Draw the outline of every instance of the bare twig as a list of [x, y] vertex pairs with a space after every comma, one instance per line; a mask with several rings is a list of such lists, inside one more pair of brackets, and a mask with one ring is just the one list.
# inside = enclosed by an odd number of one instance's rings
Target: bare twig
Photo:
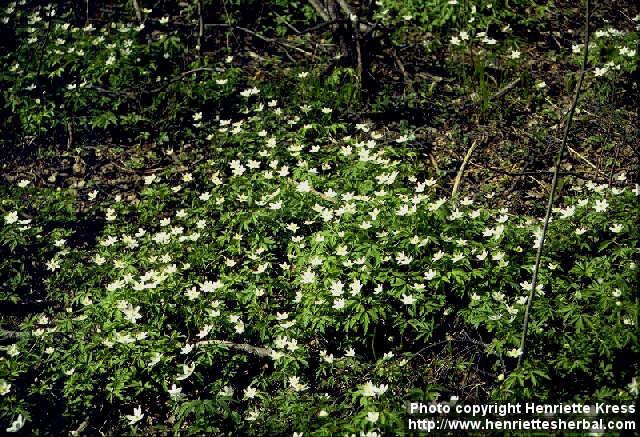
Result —
[[71, 431], [70, 433], [73, 437], [81, 435], [84, 430], [88, 427], [89, 421], [89, 416], [86, 416], [85, 418], [79, 425], [76, 429]]
[[409, 84], [411, 83], [411, 79], [405, 68], [405, 67], [399, 56], [395, 47], [389, 38], [389, 42], [391, 46], [391, 51], [394, 58], [395, 62], [402, 73], [405, 84]]
[[[362, 61], [362, 51], [360, 39], [359, 23], [358, 16], [351, 14], [350, 17], [354, 31], [354, 35], [356, 47], [356, 56], [357, 60], [356, 67], [356, 72], [358, 80], [358, 85], [361, 89], [362, 87], [363, 64]], [[341, 3], [344, 3], [344, 0], [341, 0]]]
[[191, 74], [204, 71], [215, 72], [216, 69], [209, 67], [202, 67], [186, 71], [174, 77], [159, 87], [143, 92], [148, 93], [156, 93], [161, 91], [170, 85], [174, 83], [182, 80]]
[[555, 194], [558, 183], [560, 166], [567, 143], [568, 138], [568, 134], [579, 97], [587, 65], [588, 53], [590, 34], [589, 29], [591, 0], [586, 0], [585, 25], [585, 34], [584, 53], [578, 81], [571, 106], [567, 117], [562, 140], [555, 164], [553, 178], [541, 235], [537, 250], [530, 289], [525, 310], [523, 325], [520, 342], [520, 352], [517, 363], [517, 368], [521, 368], [522, 358], [525, 354], [525, 344], [529, 321], [530, 314], [530, 310], [537, 284], [542, 252], [554, 201]]
[[340, 7], [350, 20], [351, 19], [354, 15], [350, 7], [346, 1], [344, 0], [337, 0], [338, 3]]
[[234, 343], [229, 341], [221, 340], [204, 340], [196, 343], [197, 346], [204, 345], [219, 345], [227, 347], [230, 349], [248, 354], [257, 356], [263, 358], [267, 358], [272, 356], [272, 350], [267, 348], [254, 346], [249, 344], [243, 343]]
[[287, 19], [277, 12], [278, 11], [273, 10], [274, 13], [285, 25], [287, 27], [292, 31], [297, 34], [299, 34], [301, 33], [299, 29], [298, 29], [286, 20]]
[[311, 5], [318, 15], [327, 22], [332, 20], [327, 11], [319, 0], [308, 0]]
[[239, 30], [250, 35], [269, 43], [273, 43], [290, 49], [307, 56], [313, 56], [312, 53], [300, 48], [277, 39], [268, 37], [247, 28], [240, 26], [236, 26], [224, 23], [215, 23], [211, 24], [204, 24], [204, 28], [208, 27], [229, 28]]
[[142, 17], [142, 13], [139, 5], [137, 0], [132, 0], [132, 3], [138, 22], [142, 22], [143, 18]]
[[204, 27], [203, 12], [204, 14], [203, 0], [198, 0], [197, 5], [198, 15], [198, 19], [199, 25], [197, 42], [198, 50], [198, 54], [202, 54], [202, 41], [204, 33]]
[[572, 153], [581, 159], [590, 166], [595, 169], [598, 167], [581, 154], [572, 148], [573, 147], [568, 146], [567, 149]]
[[498, 99], [507, 93], [514, 88], [520, 82], [520, 78], [517, 78], [498, 91], [498, 92], [491, 97], [491, 100], [495, 100]]
[[[518, 172], [505, 170], [496, 167], [481, 165], [470, 161], [469, 165], [491, 171], [508, 176], [518, 177], [527, 176], [544, 176], [555, 173], [553, 170], [527, 171]], [[585, 180], [590, 180], [596, 182], [602, 183], [606, 182], [602, 179], [589, 174], [587, 174], [569, 171], [558, 172], [559, 176], [571, 176]], [[506, 191], [510, 192], [511, 190]]]
[[456, 195], [466, 166], [473, 153], [478, 146], [486, 141], [486, 134], [481, 139], [474, 141], [471, 146], [467, 151], [455, 179], [451, 195], [452, 199]]
[[324, 28], [332, 26], [336, 24], [340, 24], [346, 22], [346, 20], [340, 19], [334, 19], [336, 20], [331, 20], [320, 23], [303, 30], [296, 32], [300, 35], [313, 32]]
[[0, 344], [8, 344], [15, 343], [25, 336], [26, 335], [22, 332], [16, 331], [9, 331], [1, 329], [0, 330]]

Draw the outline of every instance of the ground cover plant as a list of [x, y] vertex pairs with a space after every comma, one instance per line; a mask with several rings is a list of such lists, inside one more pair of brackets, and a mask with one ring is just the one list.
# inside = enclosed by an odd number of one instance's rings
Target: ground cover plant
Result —
[[45, 4], [23, 0], [10, 3], [0, 11], [3, 179], [0, 189], [0, 425], [9, 432], [35, 434], [392, 435], [406, 432], [406, 401], [514, 402], [518, 401], [634, 404], [638, 396], [639, 183], [638, 165], [638, 7], [631, 2], [597, 3], [590, 17], [592, 36], [583, 87], [547, 230], [523, 348], [521, 337], [554, 162], [585, 48], [583, 6], [560, 2], [331, 2], [111, 2], [98, 6], [77, 2]]

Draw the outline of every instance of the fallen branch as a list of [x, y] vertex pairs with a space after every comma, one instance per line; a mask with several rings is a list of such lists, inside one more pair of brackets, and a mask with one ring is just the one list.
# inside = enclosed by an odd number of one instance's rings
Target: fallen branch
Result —
[[140, 7], [137, 1], [138, 0], [132, 0], [132, 4], [135, 12], [136, 17], [138, 21], [138, 22], [142, 22], [142, 15]]
[[569, 146], [570, 147], [567, 147], [568, 150], [586, 163], [593, 168], [597, 170], [597, 166], [594, 164], [581, 154]]
[[[485, 166], [471, 162], [469, 164], [476, 167], [491, 171], [508, 176], [518, 177], [527, 176], [544, 176], [555, 173], [553, 170], [528, 171], [516, 172], [505, 170], [490, 166]], [[603, 179], [595, 177], [592, 175], [579, 173], [577, 172], [565, 171], [563, 172], [558, 172], [559, 176], [572, 176], [584, 180], [588, 180], [601, 183], [607, 182]]]
[[203, 71], [207, 71], [214, 72], [217, 70], [209, 67], [201, 67], [195, 69], [183, 72], [169, 80], [159, 87], [151, 90], [145, 91], [143, 92], [147, 93], [156, 93], [161, 91], [169, 86], [174, 83], [182, 80], [189, 75], [195, 73]]
[[82, 432], [88, 427], [89, 421], [89, 416], [86, 416], [85, 418], [76, 429], [71, 431], [70, 434], [75, 437], [81, 435]]
[[456, 195], [466, 166], [473, 153], [478, 146], [486, 141], [486, 137], [484, 134], [481, 139], [473, 142], [472, 146], [468, 149], [466, 154], [460, 167], [455, 179], [451, 195], [452, 199]]
[[327, 22], [332, 20], [330, 19], [332, 19], [328, 13], [327, 11], [319, 0], [308, 0], [311, 5], [318, 15]]
[[19, 340], [25, 336], [25, 333], [17, 331], [9, 331], [0, 329], [0, 344], [9, 344], [18, 342]]
[[331, 20], [320, 23], [303, 30], [297, 32], [298, 35], [309, 33], [331, 26], [335, 24], [340, 24], [345, 22], [348, 20], [338, 19], [334, 19], [336, 20]]
[[219, 345], [224, 346], [236, 351], [253, 355], [257, 356], [261, 358], [270, 358], [272, 355], [272, 350], [267, 348], [255, 346], [249, 344], [243, 343], [234, 343], [229, 341], [221, 340], [204, 340], [196, 343], [197, 346], [206, 345]]
[[501, 89], [491, 97], [491, 100], [495, 100], [498, 99], [507, 93], [514, 88], [520, 82], [520, 78], [518, 78], [511, 82]]
[[214, 28], [226, 28], [235, 29], [241, 31], [264, 41], [270, 43], [276, 44], [290, 49], [307, 56], [312, 57], [312, 53], [300, 48], [295, 46], [273, 38], [268, 37], [244, 27], [240, 26], [236, 26], [224, 23], [211, 23], [209, 24], [204, 24], [205, 28], [209, 27]]
[[554, 201], [555, 194], [558, 183], [560, 166], [567, 143], [569, 130], [578, 101], [587, 65], [590, 34], [589, 32], [590, 12], [590, 6], [591, 0], [586, 0], [585, 27], [585, 32], [584, 53], [578, 81], [571, 106], [568, 114], [561, 145], [557, 157], [554, 169], [553, 178], [541, 235], [537, 250], [533, 271], [531, 286], [528, 296], [524, 316], [523, 327], [521, 335], [517, 368], [521, 368], [522, 358], [525, 354], [525, 344], [529, 321], [530, 314], [530, 310], [537, 284], [542, 252]]
[[199, 24], [198, 31], [197, 43], [198, 49], [198, 54], [202, 54], [202, 40], [204, 33], [204, 22], [203, 17], [204, 11], [203, 0], [197, 0], [198, 22], [198, 26]]

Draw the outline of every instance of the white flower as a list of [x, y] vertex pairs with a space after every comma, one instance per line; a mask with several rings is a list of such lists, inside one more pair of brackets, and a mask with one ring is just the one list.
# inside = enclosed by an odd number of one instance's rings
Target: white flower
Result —
[[413, 257], [405, 255], [404, 252], [400, 252], [396, 254], [396, 260], [398, 264], [403, 265], [407, 265], [411, 263], [413, 259]]
[[[531, 291], [532, 285], [531, 283], [527, 281], [523, 281], [520, 285], [522, 289], [528, 292]], [[536, 290], [539, 294], [543, 294], [543, 288], [544, 284], [542, 284], [538, 283], [536, 286]]]
[[408, 295], [402, 294], [402, 298], [403, 304], [407, 305], [411, 305], [415, 303], [416, 299], [411, 295]]
[[314, 272], [310, 269], [307, 269], [303, 274], [301, 279], [301, 283], [304, 284], [311, 284], [315, 282], [316, 276]]
[[372, 423], [374, 423], [378, 421], [380, 413], [378, 412], [368, 412], [367, 415], [367, 420]]
[[234, 391], [233, 388], [227, 385], [228, 386], [224, 386], [219, 392], [219, 396], [228, 397], [234, 396], [233, 395]]
[[431, 269], [426, 272], [425, 272], [423, 276], [424, 276], [425, 280], [429, 281], [433, 279], [437, 274], [437, 271]]
[[519, 59], [521, 56], [521, 52], [517, 50], [512, 50], [510, 54], [510, 58], [516, 60], [514, 59]]
[[619, 53], [624, 56], [630, 57], [634, 57], [636, 54], [636, 50], [628, 48], [626, 46], [619, 49]]
[[0, 395], [3, 396], [9, 393], [11, 388], [11, 384], [6, 382], [5, 380], [0, 380]]
[[464, 260], [464, 254], [460, 253], [455, 253], [452, 258], [452, 262], [455, 263], [461, 261], [463, 258]]
[[336, 248], [335, 254], [338, 256], [346, 256], [348, 253], [346, 246], [342, 245]]
[[604, 200], [597, 200], [595, 201], [594, 210], [597, 212], [604, 212], [606, 211], [608, 207], [608, 203], [606, 199], [602, 199]]
[[162, 354], [158, 352], [156, 352], [149, 363], [148, 362], [147, 367], [153, 367], [158, 363], [159, 363], [162, 357]]
[[251, 386], [248, 386], [244, 391], [244, 399], [251, 399], [255, 397], [257, 393], [257, 389]]
[[350, 285], [351, 293], [352, 296], [354, 296], [360, 293], [363, 285], [359, 279], [355, 279]]
[[54, 258], [46, 262], [47, 270], [51, 271], [55, 271], [59, 269], [60, 267], [60, 262], [58, 259]]
[[516, 358], [522, 355], [523, 353], [522, 349], [518, 348], [514, 348], [512, 349], [506, 353], [508, 357]]
[[25, 418], [20, 413], [17, 418], [12, 423], [10, 427], [6, 428], [6, 432], [11, 433], [17, 432], [22, 429], [25, 423]]
[[18, 186], [21, 188], [25, 188], [27, 186], [31, 183], [29, 180], [24, 179], [18, 182]]
[[302, 181], [297, 184], [296, 191], [302, 193], [306, 193], [310, 192], [312, 188], [308, 181]]
[[587, 232], [587, 229], [583, 227], [580, 227], [575, 229], [575, 234], [577, 235], [581, 235]]
[[299, 377], [295, 376], [292, 376], [288, 378], [291, 388], [295, 391], [302, 391], [306, 389], [308, 387], [304, 384], [301, 384], [300, 381]]
[[540, 81], [536, 83], [535, 86], [538, 89], [543, 89], [547, 86], [545, 81]]
[[337, 297], [341, 296], [344, 292], [343, 287], [344, 289], [344, 284], [340, 281], [338, 280], [333, 282], [331, 286], [331, 291], [332, 296]]
[[4, 219], [6, 224], [12, 224], [18, 221], [18, 215], [17, 211], [12, 211], [5, 215]]
[[187, 379], [194, 371], [196, 366], [194, 362], [190, 365], [184, 364], [182, 366], [183, 373], [175, 378], [177, 379], [175, 380], [181, 381]]
[[623, 230], [624, 226], [625, 225], [619, 224], [614, 224], [613, 226], [609, 227], [609, 230], [614, 233], [619, 233]]
[[566, 219], [574, 215], [576, 210], [575, 206], [568, 206], [567, 208], [561, 209], [559, 211], [561, 215], [560, 219]]
[[138, 407], [134, 409], [133, 415], [127, 415], [126, 417], [129, 421], [129, 425], [132, 425], [140, 421], [144, 416], [144, 415], [141, 410], [141, 409], [140, 405]]
[[121, 306], [121, 311], [122, 311], [126, 319], [132, 323], [137, 323], [137, 320], [141, 318], [142, 317], [139, 311], [140, 311], [140, 306], [133, 307], [132, 305], [127, 303], [122, 308]]
[[637, 396], [639, 391], [638, 387], [638, 383], [636, 377], [633, 377], [631, 383], [627, 385], [629, 392], [636, 396]]
[[244, 97], [248, 97], [250, 96], [259, 94], [260, 92], [257, 88], [253, 87], [255, 88], [251, 88], [243, 90], [240, 94]]
[[11, 344], [7, 349], [7, 354], [12, 357], [18, 356], [20, 354], [17, 344]]
[[114, 209], [112, 208], [108, 208], [106, 212], [106, 217], [104, 218], [108, 221], [113, 221], [115, 220], [117, 215]]
[[369, 381], [362, 386], [361, 385], [362, 395], [366, 397], [375, 397], [384, 394], [388, 389], [388, 385], [382, 384], [378, 386], [373, 385], [371, 381]]
[[220, 280], [215, 280], [217, 281], [205, 281], [204, 283], [200, 284], [201, 290], [204, 293], [210, 293], [215, 291], [220, 288], [224, 285]]
[[176, 386], [176, 384], [172, 384], [171, 388], [169, 389], [168, 390], [170, 397], [175, 399], [176, 398], [180, 397], [182, 390], [182, 388]]

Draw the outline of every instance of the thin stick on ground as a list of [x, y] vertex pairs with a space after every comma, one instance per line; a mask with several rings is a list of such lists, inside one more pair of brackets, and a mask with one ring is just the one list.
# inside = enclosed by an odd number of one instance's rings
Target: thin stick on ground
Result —
[[279, 45], [283, 47], [288, 48], [304, 55], [312, 57], [312, 53], [300, 48], [277, 39], [272, 38], [268, 37], [244, 27], [240, 26], [236, 26], [224, 23], [213, 23], [211, 24], [204, 24], [204, 28], [225, 28], [236, 29], [255, 37], [265, 42], [269, 43], [273, 43]]
[[132, 4], [135, 12], [136, 17], [138, 22], [142, 22], [144, 20], [143, 19], [140, 7], [137, 0], [132, 0]]
[[530, 310], [537, 284], [541, 258], [555, 195], [558, 183], [560, 166], [567, 144], [568, 134], [579, 97], [587, 65], [590, 34], [589, 28], [591, 0], [586, 0], [585, 25], [585, 34], [584, 53], [578, 81], [571, 106], [567, 117], [562, 140], [555, 164], [552, 182], [547, 204], [546, 212], [543, 224], [542, 232], [538, 246], [534, 265], [530, 291], [529, 292], [525, 311], [520, 343], [520, 354], [518, 357], [517, 368], [520, 368], [525, 351], [525, 344], [530, 315]]
[[197, 6], [198, 12], [198, 25], [199, 23], [198, 32], [197, 44], [198, 50], [198, 54], [202, 54], [202, 42], [204, 34], [204, 18], [203, 20], [204, 9], [203, 0], [198, 0]]
[[462, 163], [456, 176], [453, 187], [451, 196], [452, 198], [456, 196], [464, 171], [473, 153], [478, 146], [486, 140], [486, 137], [483, 136], [483, 138], [474, 142], [473, 143], [466, 153]]

